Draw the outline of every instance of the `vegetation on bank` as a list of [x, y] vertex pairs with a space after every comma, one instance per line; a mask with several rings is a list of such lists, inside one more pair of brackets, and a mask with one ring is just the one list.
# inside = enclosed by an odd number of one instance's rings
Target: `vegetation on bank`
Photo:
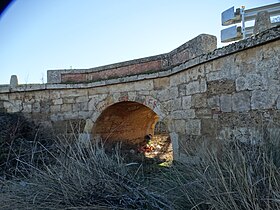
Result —
[[[1, 154], [0, 163], [1, 168], [0, 183], [0, 209], [245, 209], [280, 209], [280, 134], [265, 138], [262, 144], [241, 143], [237, 141], [233, 141], [224, 146], [223, 150], [219, 153], [208, 150], [197, 163], [175, 163], [171, 166], [163, 167], [156, 164], [147, 164], [147, 161], [139, 162], [127, 162], [120, 153], [118, 147], [112, 154], [107, 154], [101, 144], [82, 145], [66, 139], [50, 138], [35, 126], [20, 116], [16, 119], [22, 125], [33, 125], [21, 130], [12, 130], [14, 135], [10, 135], [1, 127], [0, 150]], [[29, 129], [29, 135], [21, 134]], [[11, 128], [15, 121], [5, 129]]]

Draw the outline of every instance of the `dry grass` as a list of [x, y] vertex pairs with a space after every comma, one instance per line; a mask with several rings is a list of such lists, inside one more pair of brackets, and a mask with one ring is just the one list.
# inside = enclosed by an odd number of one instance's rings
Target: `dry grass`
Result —
[[135, 173], [135, 169], [130, 171], [128, 166], [123, 162], [118, 153], [109, 156], [105, 153], [103, 148], [95, 144], [85, 148], [78, 144], [70, 145], [69, 143], [67, 146], [60, 148], [60, 155], [55, 157], [56, 161], [55, 165], [46, 165], [41, 169], [37, 169], [30, 179], [21, 182], [15, 181], [11, 181], [4, 186], [2, 196], [3, 202], [2, 208], [7, 209], [15, 209], [19, 208], [24, 209], [120, 209], [169, 209], [170, 207], [168, 200], [158, 193], [141, 184], [143, 177], [139, 178], [139, 174]]
[[[27, 159], [17, 158], [11, 167], [16, 167], [17, 174], [11, 179], [0, 178], [0, 209], [185, 209], [204, 210], [211, 209], [222, 210], [226, 209], [245, 210], [249, 209], [256, 210], [266, 209], [271, 210], [280, 209], [280, 133], [268, 137], [260, 144], [244, 143], [233, 141], [225, 146], [220, 154], [207, 149], [197, 164], [188, 164], [176, 163], [171, 167], [160, 167], [154, 164], [129, 164], [121, 157], [119, 149], [115, 149], [113, 154], [107, 154], [101, 144], [86, 145], [77, 144], [77, 139], [73, 141], [64, 140], [56, 142], [55, 147], [50, 150], [40, 143], [41, 150], [36, 149], [26, 150], [30, 153]], [[35, 164], [29, 159], [35, 155], [39, 164]], [[19, 161], [22, 167], [17, 167]], [[33, 144], [38, 148], [39, 143]]]
[[[250, 209], [255, 210], [266, 209], [270, 210], [280, 209], [280, 175], [279, 164], [276, 153], [280, 154], [280, 147], [274, 144], [274, 148], [270, 144], [258, 145], [244, 144], [235, 142], [225, 147], [221, 156], [209, 150], [207, 155], [197, 164], [193, 165], [187, 164], [179, 164], [171, 169], [168, 173], [165, 174], [166, 177], [161, 185], [165, 185], [165, 189], [170, 189], [170, 193], [173, 197], [176, 209], [220, 209], [218, 210], [228, 209], [245, 210]], [[167, 178], [170, 181], [166, 182]]]

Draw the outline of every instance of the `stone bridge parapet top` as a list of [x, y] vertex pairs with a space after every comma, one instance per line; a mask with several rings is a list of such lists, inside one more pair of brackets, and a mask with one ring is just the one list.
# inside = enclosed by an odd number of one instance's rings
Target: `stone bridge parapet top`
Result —
[[62, 70], [48, 70], [48, 83], [78, 83], [91, 82], [110, 79], [123, 77], [125, 76], [136, 75], [146, 73], [152, 73], [157, 72], [168, 69], [181, 64], [189, 60], [198, 56], [212, 51], [217, 48], [217, 40], [215, 36], [205, 34], [201, 34], [195, 38], [185, 43], [171, 52], [159, 55], [127, 61], [109, 65], [102, 66], [94, 68], [86, 69]]
[[[225, 47], [216, 49], [210, 52], [202, 54], [198, 56], [188, 60], [176, 66], [171, 66], [167, 68], [160, 70], [156, 72], [143, 72], [136, 75], [127, 75], [117, 78], [106, 78], [95, 81], [74, 82], [62, 83], [61, 80], [61, 75], [68, 73], [73, 73], [79, 75], [79, 73], [87, 75], [88, 72], [97, 72], [95, 73], [110, 71], [110, 69], [118, 68], [122, 66], [126, 66], [130, 63], [135, 64], [140, 61], [145, 63], [149, 61], [149, 59], [154, 60], [161, 58], [167, 54], [165, 54], [124, 62], [105, 66], [97, 67], [92, 69], [76, 70], [52, 70], [48, 71], [48, 83], [44, 84], [27, 84], [19, 85], [15, 87], [8, 85], [0, 85], [0, 93], [21, 92], [43, 90], [63, 89], [90, 88], [109, 85], [127, 82], [131, 82], [138, 81], [145, 79], [153, 79], [162, 77], [166, 77], [189, 69], [200, 64], [208, 62], [238, 52], [280, 39], [280, 25], [275, 27], [241, 41], [233, 43]], [[180, 48], [184, 48], [187, 43], [178, 48], [170, 52], [170, 54], [176, 55], [176, 52], [180, 51]]]

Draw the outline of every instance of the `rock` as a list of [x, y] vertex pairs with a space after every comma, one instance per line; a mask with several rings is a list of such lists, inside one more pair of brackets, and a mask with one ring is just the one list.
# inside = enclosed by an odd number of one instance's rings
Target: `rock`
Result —
[[270, 16], [268, 12], [269, 11], [262, 11], [258, 13], [255, 20], [254, 30], [254, 34], [257, 34], [270, 28], [271, 28], [271, 25]]

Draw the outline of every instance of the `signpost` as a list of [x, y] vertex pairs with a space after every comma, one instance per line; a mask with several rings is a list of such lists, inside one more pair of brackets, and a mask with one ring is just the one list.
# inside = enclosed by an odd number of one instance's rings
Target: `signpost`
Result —
[[[263, 11], [267, 11], [271, 17], [280, 15], [280, 3], [276, 3], [274, 4], [268, 5], [251, 9], [245, 10], [245, 7], [243, 5], [241, 8], [237, 8], [236, 10], [232, 7], [225, 11], [221, 14], [222, 26], [228, 26], [234, 24], [241, 23], [241, 26], [239, 26], [235, 25], [222, 30], [221, 33], [221, 42], [225, 43], [226, 42], [230, 42], [242, 39], [244, 39], [247, 37], [252, 35], [254, 27], [245, 27], [245, 22], [255, 20], [256, 17], [259, 12]], [[273, 26], [280, 24], [280, 22], [276, 22], [272, 23], [272, 27]]]

